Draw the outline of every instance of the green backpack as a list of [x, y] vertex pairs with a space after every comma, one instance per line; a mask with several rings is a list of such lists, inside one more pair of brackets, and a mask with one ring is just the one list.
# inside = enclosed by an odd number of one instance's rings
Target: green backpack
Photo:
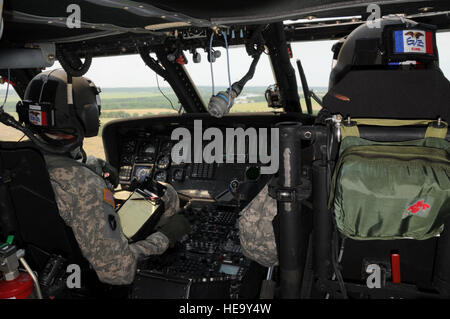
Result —
[[348, 237], [359, 240], [387, 240], [408, 238], [423, 240], [437, 235], [443, 231], [444, 224], [450, 213], [450, 143], [445, 140], [447, 125], [443, 128], [436, 128], [427, 121], [412, 121], [355, 119], [356, 124], [392, 126], [406, 125], [429, 124], [424, 139], [402, 142], [374, 142], [360, 138], [358, 129], [356, 125], [341, 128], [343, 138], [339, 152], [339, 157], [333, 175], [329, 204], [334, 213], [338, 230]]

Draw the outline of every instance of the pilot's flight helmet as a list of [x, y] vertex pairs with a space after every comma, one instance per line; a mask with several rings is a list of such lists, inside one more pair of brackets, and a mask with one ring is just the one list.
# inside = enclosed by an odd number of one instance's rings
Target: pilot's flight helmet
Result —
[[435, 26], [418, 23], [412, 20], [401, 17], [386, 17], [365, 23], [358, 27], [345, 38], [333, 46], [334, 58], [337, 59], [330, 74], [329, 89], [342, 79], [342, 77], [352, 69], [383, 68], [397, 68], [404, 64], [408, 61], [416, 63], [417, 67], [424, 68], [438, 68], [438, 55], [435, 37]]
[[99, 95], [100, 89], [96, 87], [92, 81], [84, 77], [72, 77], [73, 107], [68, 104], [68, 94], [67, 75], [63, 69], [57, 69], [40, 73], [31, 80], [25, 92], [23, 102], [17, 104], [17, 111], [19, 114], [19, 120], [27, 124], [33, 132], [44, 135], [40, 133], [64, 133], [74, 135], [80, 138], [97, 136], [99, 127], [99, 117], [101, 109], [101, 104]]

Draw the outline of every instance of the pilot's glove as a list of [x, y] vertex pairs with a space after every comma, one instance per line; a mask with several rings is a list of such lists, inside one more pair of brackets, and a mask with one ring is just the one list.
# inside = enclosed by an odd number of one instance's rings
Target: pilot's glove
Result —
[[104, 178], [109, 187], [112, 190], [118, 186], [119, 182], [119, 176], [116, 168], [111, 165], [105, 161], [97, 158], [93, 156], [88, 156], [86, 162], [86, 166], [93, 171], [98, 175]]
[[166, 222], [156, 229], [165, 235], [169, 239], [169, 243], [170, 247], [173, 247], [177, 241], [178, 241], [186, 234], [190, 231], [190, 225], [187, 219], [183, 215], [179, 214], [176, 214], [168, 218]]
[[119, 175], [117, 169], [108, 163], [104, 161], [100, 160], [103, 162], [102, 170], [103, 168], [103, 176], [105, 180], [107, 180], [115, 189], [119, 184]]

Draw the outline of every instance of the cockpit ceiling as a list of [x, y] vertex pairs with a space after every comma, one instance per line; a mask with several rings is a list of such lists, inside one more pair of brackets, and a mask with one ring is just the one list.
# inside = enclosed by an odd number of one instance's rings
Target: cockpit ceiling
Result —
[[[416, 18], [423, 22], [436, 24], [441, 29], [450, 29], [450, 1], [397, 1], [387, 0], [383, 1], [363, 0], [354, 1], [336, 0], [275, 0], [250, 0], [242, 1], [230, 0], [225, 2], [213, 1], [147, 0], [136, 1], [118, 0], [4, 0], [4, 17], [5, 25], [3, 38], [9, 42], [22, 43], [49, 41], [64, 43], [110, 38], [125, 34], [136, 37], [143, 36], [164, 36], [164, 31], [185, 27], [208, 28], [213, 26], [252, 25], [287, 20], [308, 19], [300, 23], [286, 28], [298, 35], [292, 34], [292, 40], [321, 39], [334, 38], [356, 27], [368, 16], [367, 5], [374, 2], [380, 5], [382, 15], [399, 14]], [[66, 25], [66, 20], [69, 15], [67, 9], [70, 4], [78, 4], [81, 10], [81, 28], [69, 29]], [[338, 17], [357, 17], [350, 23], [344, 22]], [[320, 21], [321, 18], [334, 18], [327, 22]], [[312, 34], [309, 36], [301, 36], [308, 33]]]

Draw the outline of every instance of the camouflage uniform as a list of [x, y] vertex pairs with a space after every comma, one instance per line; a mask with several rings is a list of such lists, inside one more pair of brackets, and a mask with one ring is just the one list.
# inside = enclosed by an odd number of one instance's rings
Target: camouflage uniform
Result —
[[268, 184], [260, 192], [243, 210], [239, 219], [240, 242], [244, 253], [247, 257], [266, 267], [274, 266], [278, 264], [277, 252], [274, 232], [272, 222], [277, 212], [277, 204], [276, 200], [270, 197], [268, 193]]
[[[93, 267], [102, 282], [115, 285], [129, 284], [133, 281], [136, 270], [138, 257], [163, 253], [169, 245], [169, 239], [160, 232], [156, 232], [143, 240], [130, 245], [122, 233], [114, 207], [114, 202], [111, 203], [112, 193], [102, 177], [95, 173], [95, 169], [89, 168], [68, 157], [45, 155], [49, 173], [60, 215], [67, 225], [71, 227], [81, 250], [84, 256]], [[173, 215], [179, 207], [179, 201], [175, 190], [169, 184], [162, 199], [165, 203], [167, 208], [163, 217]], [[116, 227], [110, 222], [111, 218], [116, 221]]]

